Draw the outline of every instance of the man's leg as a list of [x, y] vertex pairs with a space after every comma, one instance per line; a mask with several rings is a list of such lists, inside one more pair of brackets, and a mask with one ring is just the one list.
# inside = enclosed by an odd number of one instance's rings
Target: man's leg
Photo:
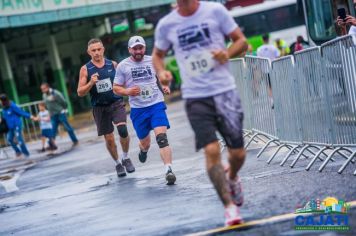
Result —
[[221, 200], [225, 207], [229, 207], [228, 206], [233, 204], [229, 191], [225, 173], [224, 168], [221, 162], [220, 146], [219, 145], [218, 141], [215, 141], [205, 146], [204, 148], [206, 159], [206, 164], [207, 170], [209, 177], [215, 188]]
[[172, 185], [176, 182], [176, 178], [172, 170], [172, 151], [169, 145], [167, 136], [166, 131], [167, 133], [167, 127], [165, 126], [160, 126], [162, 127], [158, 127], [154, 128], [154, 131], [156, 138], [157, 143], [160, 149], [160, 155], [166, 169], [166, 180], [168, 185]]
[[51, 116], [51, 121], [52, 125], [53, 133], [54, 138], [56, 138], [58, 130], [59, 120], [59, 116], [58, 114], [56, 115]]
[[22, 135], [22, 131], [21, 127], [16, 127], [15, 130], [15, 134], [21, 149], [22, 153], [26, 156], [28, 157], [30, 154], [26, 146], [26, 144], [24, 140]]
[[14, 141], [14, 135], [15, 131], [14, 129], [10, 129], [7, 134], [7, 140], [10, 145], [11, 145], [14, 150], [16, 154], [16, 156], [20, 156], [22, 154], [21, 150], [17, 147], [17, 145]]
[[68, 133], [73, 143], [76, 144], [78, 143], [78, 140], [75, 134], [73, 129], [69, 123], [65, 114], [59, 114], [59, 118], [58, 118], [59, 120], [63, 125], [65, 129]]
[[172, 152], [168, 142], [167, 135], [166, 136], [167, 128], [164, 126], [160, 127], [158, 127], [154, 128], [154, 132], [156, 137], [156, 140], [160, 149], [160, 155], [164, 165], [171, 165], [172, 163]]
[[246, 152], [244, 148], [234, 149], [228, 148], [229, 154], [229, 162], [230, 166], [229, 169], [229, 179], [231, 180], [235, 180], [237, 175], [237, 173], [241, 168], [244, 163], [246, 155]]
[[131, 160], [128, 156], [128, 154], [130, 138], [128, 134], [126, 123], [127, 122], [121, 122], [113, 125], [116, 126], [120, 137], [120, 142], [123, 152], [123, 154], [121, 160], [122, 163], [128, 173], [133, 173], [135, 170], [135, 168]]
[[114, 133], [110, 133], [112, 134], [105, 134], [104, 136], [107, 149], [109, 152], [111, 156], [116, 163], [116, 169], [119, 177], [127, 176], [124, 168], [122, 165], [122, 164], [119, 159], [117, 148], [115, 141]]

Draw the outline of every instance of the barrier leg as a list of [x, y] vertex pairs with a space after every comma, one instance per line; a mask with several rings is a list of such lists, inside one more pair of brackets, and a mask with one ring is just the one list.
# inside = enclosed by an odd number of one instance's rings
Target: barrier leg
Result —
[[355, 156], [356, 155], [356, 151], [352, 153], [349, 157], [344, 163], [338, 171], [339, 174], [343, 174], [342, 173], [346, 167], [352, 160]]
[[270, 143], [275, 142], [277, 141], [273, 139], [274, 140], [269, 140], [265, 145], [260, 151], [257, 155], [256, 157], [259, 158], [265, 150], [270, 144]]
[[305, 145], [307, 146], [303, 147], [295, 159], [290, 166], [292, 168], [294, 167], [297, 162], [300, 158], [301, 154], [302, 155], [307, 158], [308, 158], [307, 156], [303, 154], [304, 151], [309, 148], [309, 145]]
[[284, 147], [286, 147], [290, 149], [287, 144], [284, 144], [279, 147], [278, 148], [272, 156], [267, 160], [267, 164], [271, 164], [270, 163], [275, 157], [280, 150]]
[[259, 133], [257, 133], [253, 135], [249, 141], [245, 146], [245, 149], [247, 149], [247, 148], [254, 139], [258, 134]]
[[340, 150], [341, 149], [343, 148], [340, 147], [336, 149], [327, 157], [318, 170], [320, 172], [323, 170], [334, 154]]
[[283, 166], [292, 154], [294, 154], [296, 150], [301, 146], [298, 145], [296, 146], [294, 146], [290, 151], [281, 162], [280, 165], [281, 166]]
[[325, 154], [325, 155], [327, 154], [323, 152], [327, 149], [330, 149], [327, 147], [323, 147], [323, 148], [319, 150], [319, 151], [314, 157], [311, 161], [306, 168], [307, 171], [309, 171], [312, 166], [318, 158], [322, 161], [325, 161], [320, 157], [319, 157], [321, 153]]

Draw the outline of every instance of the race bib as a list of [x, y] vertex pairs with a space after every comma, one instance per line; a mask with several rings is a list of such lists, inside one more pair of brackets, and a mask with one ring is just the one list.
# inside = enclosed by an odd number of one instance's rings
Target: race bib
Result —
[[100, 80], [96, 82], [96, 86], [97, 90], [98, 93], [102, 93], [104, 92], [111, 91], [112, 89], [112, 84], [110, 78], [105, 78], [107, 79]]
[[211, 71], [215, 66], [215, 61], [212, 56], [212, 55], [209, 51], [205, 51], [197, 54], [193, 54], [188, 56], [185, 61], [185, 67], [187, 72], [190, 76], [195, 77], [205, 74]]
[[148, 86], [140, 86], [140, 95], [143, 100], [147, 100], [152, 99], [154, 90], [153, 90], [152, 86], [146, 85]]

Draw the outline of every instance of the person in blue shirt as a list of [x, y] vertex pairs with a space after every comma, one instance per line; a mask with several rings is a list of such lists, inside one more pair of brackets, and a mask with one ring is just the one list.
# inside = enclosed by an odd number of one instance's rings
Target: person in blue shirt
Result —
[[[7, 140], [14, 150], [18, 158], [23, 154], [28, 158], [30, 154], [27, 148], [24, 140], [22, 134], [22, 124], [21, 117], [29, 118], [33, 119], [33, 116], [23, 110], [19, 107], [13, 102], [9, 100], [6, 94], [1, 94], [0, 99], [2, 107], [2, 118], [6, 121], [8, 128], [7, 136]], [[13, 139], [16, 137], [17, 142]]]

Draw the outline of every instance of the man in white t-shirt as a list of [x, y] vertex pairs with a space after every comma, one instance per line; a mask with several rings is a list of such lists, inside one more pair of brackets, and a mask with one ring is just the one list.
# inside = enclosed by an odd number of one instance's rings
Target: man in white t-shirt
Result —
[[257, 49], [257, 56], [261, 57], [268, 58], [271, 60], [273, 60], [279, 57], [280, 56], [280, 52], [277, 47], [276, 48], [273, 44], [269, 44], [269, 37], [267, 34], [262, 36], [264, 44]]
[[[245, 154], [242, 131], [243, 113], [239, 96], [237, 92], [233, 76], [230, 72], [228, 62], [233, 56], [240, 55], [246, 51], [248, 46], [245, 37], [225, 7], [219, 3], [194, 0], [177, 0], [177, 8], [159, 21], [155, 31], [155, 44], [152, 61], [162, 84], [168, 85], [172, 78], [172, 74], [164, 68], [164, 58], [168, 50], [173, 47], [182, 79], [182, 95], [186, 103], [186, 109], [189, 120], [195, 134], [196, 150], [204, 148], [207, 164], [207, 172], [225, 208], [225, 225], [238, 224], [242, 222], [238, 206], [242, 206], [243, 198], [240, 180], [237, 174], [245, 159]], [[222, 135], [228, 148], [230, 165], [226, 174], [221, 161], [221, 155], [216, 130]], [[233, 43], [227, 50], [225, 46], [226, 36], [232, 39]]]
[[158, 81], [152, 63], [152, 57], [145, 55], [146, 44], [144, 39], [140, 36], [134, 36], [129, 39], [128, 45], [128, 49], [131, 56], [120, 62], [116, 71], [113, 90], [116, 95], [129, 96], [129, 102], [131, 109], [130, 117], [137, 135], [140, 141], [139, 146], [140, 148], [139, 159], [143, 164], [146, 160], [148, 151], [150, 146], [150, 131], [154, 130], [157, 143], [160, 149], [160, 154], [166, 170], [166, 180], [168, 185], [173, 185], [177, 178], [172, 171], [172, 152], [168, 142], [166, 131], [170, 126], [167, 116], [165, 112], [166, 108], [164, 101], [163, 93], [170, 93], [169, 86], [161, 86]]

